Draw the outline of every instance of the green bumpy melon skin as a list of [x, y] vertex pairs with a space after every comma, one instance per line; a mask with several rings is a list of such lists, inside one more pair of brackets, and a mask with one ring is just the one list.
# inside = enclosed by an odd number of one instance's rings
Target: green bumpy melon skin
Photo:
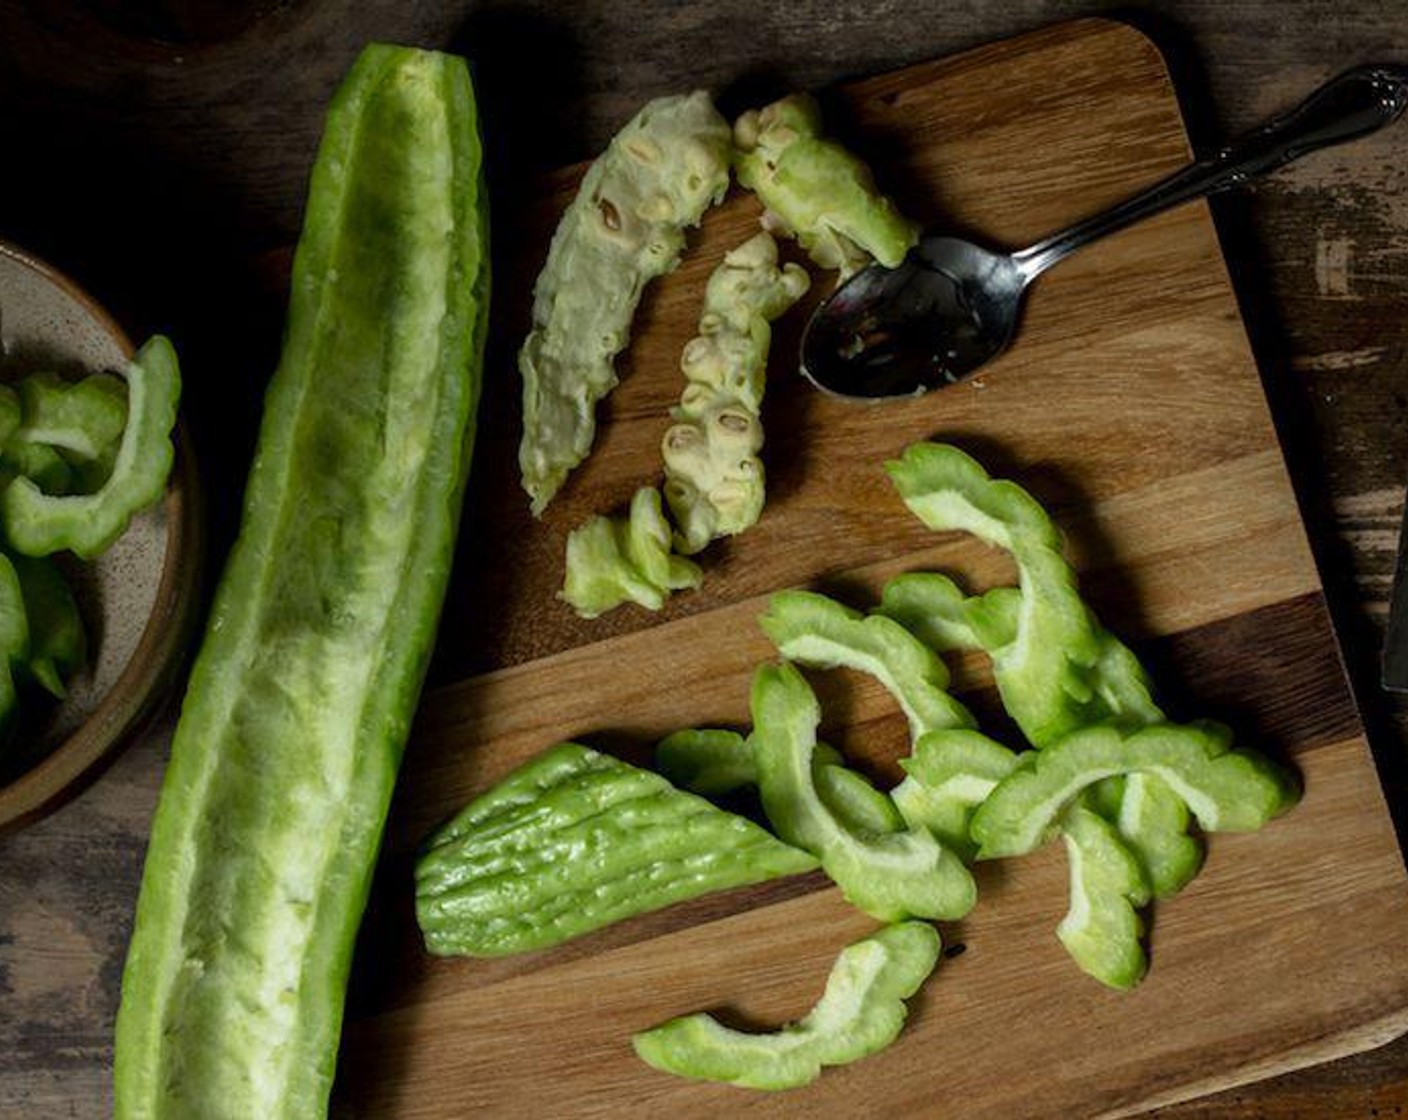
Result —
[[103, 372], [71, 383], [50, 372], [41, 371], [29, 375], [12, 385], [0, 386], [0, 486], [18, 475], [26, 476], [46, 496], [98, 490], [111, 473], [126, 422], [127, 391], [121, 378]]
[[1100, 725], [1082, 729], [1023, 760], [1024, 764], [1000, 783], [973, 816], [972, 833], [981, 846], [980, 859], [1027, 854], [1045, 841], [1066, 807], [1097, 782], [1116, 776], [1149, 772], [1163, 780], [1189, 808], [1204, 831], [1255, 831], [1295, 805], [1300, 791], [1288, 773], [1253, 751], [1231, 749], [1231, 735], [1220, 725], [1157, 724], [1126, 734], [1111, 725]]
[[87, 636], [72, 588], [52, 559], [17, 555], [10, 558], [18, 579], [30, 635], [23, 663], [29, 675], [56, 699], [63, 699], [67, 692], [67, 680], [82, 667], [87, 658]]
[[971, 713], [947, 691], [950, 677], [940, 658], [900, 624], [882, 615], [865, 615], [817, 592], [789, 590], [774, 594], [758, 623], [785, 658], [815, 668], [847, 667], [871, 674], [893, 695], [905, 713], [913, 739], [943, 728], [970, 728], [976, 725]]
[[918, 738], [910, 757], [899, 761], [907, 776], [890, 794], [907, 826], [926, 829], [967, 863], [976, 858], [977, 846], [969, 833], [972, 815], [1000, 781], [1018, 765], [1018, 755], [975, 730], [961, 728], [932, 731]]
[[22, 581], [15, 562], [5, 553], [0, 552], [0, 748], [5, 745], [4, 738], [12, 728], [18, 699], [16, 673], [23, 667], [31, 653], [31, 631], [29, 615], [26, 608]]
[[[704, 728], [682, 730], [669, 735], [656, 746], [656, 766], [672, 783], [705, 797], [720, 797], [757, 785], [758, 778], [752, 741], [734, 731]], [[817, 742], [813, 751], [813, 778], [818, 796], [830, 811], [851, 830], [862, 834], [903, 831], [906, 823], [891, 798], [860, 773], [846, 767], [843, 756], [825, 743]]]
[[[181, 377], [175, 351], [169, 340], [159, 334], [146, 342], [128, 364], [125, 377], [127, 386], [126, 421], [114, 453], [103, 428], [90, 434], [94, 462], [109, 453], [112, 466], [100, 488], [92, 493], [70, 494], [47, 493], [24, 473], [12, 479], [0, 495], [0, 519], [6, 538], [16, 551], [35, 557], [68, 550], [84, 560], [100, 555], [124, 532], [133, 516], [162, 499], [174, 458], [173, 436], [181, 390]], [[67, 467], [57, 447], [37, 439], [21, 444], [33, 452], [46, 450]], [[103, 388], [85, 390], [87, 380], [71, 390], [77, 402], [88, 392], [105, 393]], [[102, 425], [90, 416], [90, 424]]]
[[1139, 909], [1150, 901], [1150, 889], [1139, 860], [1122, 841], [1116, 828], [1099, 814], [1078, 804], [1067, 811], [1062, 820], [1062, 837], [1068, 853], [1070, 906], [1056, 930], [1060, 941], [1082, 970], [1113, 989], [1128, 990], [1138, 985], [1147, 971], [1147, 956], [1142, 943], [1144, 928]]
[[7, 444], [18, 430], [23, 420], [23, 410], [18, 392], [14, 386], [6, 383], [0, 383], [0, 450]]
[[874, 261], [891, 268], [896, 267], [919, 239], [919, 226], [900, 215], [890, 200], [879, 193], [869, 167], [839, 144], [822, 136], [820, 109], [810, 95], [794, 94], [759, 110], [749, 110], [734, 125], [735, 165], [740, 184], [755, 192], [767, 210], [764, 222], [794, 236], [816, 263], [826, 269], [839, 269], [843, 278]]
[[1029, 740], [1038, 748], [1087, 723], [1094, 694], [1089, 674], [1102, 652], [1093, 620], [1077, 590], [1075, 574], [1063, 557], [1060, 531], [1035, 499], [1014, 482], [991, 478], [979, 463], [954, 446], [924, 442], [908, 446], [899, 459], [885, 466], [907, 507], [931, 530], [968, 532], [992, 546], [1012, 553], [1021, 585], [1012, 640], [990, 650], [1003, 704]]
[[824, 1066], [844, 1065], [881, 1051], [896, 1039], [908, 1013], [904, 1002], [913, 996], [939, 963], [941, 944], [938, 933], [925, 922], [904, 922], [889, 926], [841, 951], [829, 975], [822, 997], [807, 1015], [773, 1033], [757, 1034], [731, 1030], [704, 1012], [679, 1018], [633, 1036], [637, 1056], [658, 1070], [684, 1077], [770, 1091], [798, 1088], [816, 1080]]
[[93, 374], [75, 382], [68, 382], [54, 374], [41, 372], [22, 378], [15, 387], [21, 403], [22, 421], [4, 441], [7, 451], [21, 444], [42, 444], [55, 449], [73, 464], [105, 464], [110, 469], [120, 443], [127, 416], [127, 391], [121, 379], [106, 373]]
[[81, 666], [86, 656], [86, 637], [71, 589], [52, 560], [0, 553], [0, 760], [12, 749], [23, 750], [23, 745], [13, 738], [20, 698], [20, 685], [25, 682], [35, 682], [58, 699], [66, 694], [66, 679]]
[[540, 515], [570, 473], [589, 453], [595, 436], [595, 406], [617, 383], [614, 359], [626, 347], [634, 314], [646, 284], [677, 266], [684, 244], [684, 229], [697, 224], [706, 208], [721, 199], [728, 186], [731, 151], [730, 128], [704, 92], [651, 100], [616, 136], [587, 171], [579, 191], [559, 222], [534, 290], [532, 326], [517, 359], [523, 382], [523, 431], [519, 452], [521, 479], [535, 516]]
[[573, 743], [563, 743], [533, 759], [469, 806], [431, 839], [416, 868], [416, 915], [430, 953], [494, 957], [550, 947], [618, 921], [705, 894], [815, 869], [815, 858], [778, 840], [757, 825], [674, 786], [664, 778]]
[[[923, 444], [912, 446], [890, 470], [908, 505], [933, 529], [964, 529], [1014, 553], [1023, 589], [1001, 587], [970, 598], [942, 574], [914, 573], [899, 576], [884, 589], [881, 611], [905, 624], [936, 649], [981, 648], [989, 653], [1002, 699], [1031, 744], [1040, 748], [1075, 729], [1105, 722], [1133, 729], [1165, 721], [1144, 668], [1132, 652], [1100, 623], [1078, 596], [1075, 573], [1061, 556], [1059, 532], [1035, 500], [1013, 482], [993, 479], [964, 453], [948, 445]], [[1129, 792], [1127, 809], [1113, 801], [1109, 818], [1142, 862], [1156, 898], [1170, 897], [1188, 884], [1202, 866], [1205, 847], [1188, 832], [1188, 815], [1178, 796], [1153, 774], [1138, 774], [1122, 786]]]
[[769, 821], [782, 840], [815, 854], [850, 903], [880, 921], [897, 921], [912, 917], [952, 920], [969, 913], [976, 900], [975, 882], [965, 865], [926, 831], [910, 829], [880, 833], [858, 831], [832, 811], [818, 791], [814, 774], [815, 731], [821, 715], [815, 695], [794, 665], [762, 665], [755, 674], [751, 697], [754, 729], [751, 736], [762, 804]]
[[673, 784], [704, 797], [726, 796], [746, 787], [756, 786], [757, 774], [751, 745], [743, 734], [729, 729], [707, 728], [687, 728], [671, 733], [657, 744], [654, 755], [656, 768]]
[[[1225, 751], [1223, 733], [1169, 726], [1139, 659], [1080, 603], [1074, 573], [1059, 554], [1059, 534], [1032, 497], [1010, 481], [995, 480], [957, 448], [920, 443], [889, 468], [908, 506], [935, 530], [963, 529], [1013, 553], [1023, 585], [969, 597], [943, 575], [913, 572], [893, 579], [884, 589], [881, 609], [939, 651], [977, 648], [988, 652], [1003, 701], [1033, 746], [1047, 749], [1082, 731], [1104, 727], [1102, 734], [1130, 735], [1143, 729], [1174, 739], [1202, 735]], [[1200, 870], [1206, 850], [1200, 838], [1189, 834], [1190, 810], [1167, 772], [1150, 767], [1108, 770], [1042, 827], [1045, 834], [1060, 830], [1069, 853], [1071, 905], [1057, 935], [1083, 970], [1118, 989], [1138, 983], [1147, 968], [1138, 906], [1178, 893]], [[936, 781], [944, 775], [919, 772], [893, 791], [896, 802], [911, 821], [920, 820], [966, 855], [975, 855], [978, 814], [989, 828], [997, 809], [986, 803], [977, 811], [941, 802], [924, 778]], [[1272, 785], [1280, 783], [1285, 808], [1294, 797], [1289, 781], [1268, 765]], [[1051, 773], [1052, 759], [1021, 757], [1019, 767]], [[1242, 794], [1254, 801], [1268, 792], [1243, 782]], [[1107, 826], [1097, 827], [1087, 816], [1099, 812]], [[1253, 770], [1265, 763], [1248, 753]], [[991, 793], [998, 806], [1010, 795]], [[1033, 779], [1014, 775], [1013, 787]]]
[[351, 956], [397, 771], [431, 650], [449, 571], [471, 454], [488, 312], [488, 229], [474, 93], [462, 58], [374, 44], [363, 51], [333, 99], [312, 176], [304, 227], [295, 255], [283, 353], [268, 390], [238, 537], [226, 564], [186, 692], [155, 817], [123, 980], [115, 1047], [115, 1103], [117, 1120], [308, 1120], [327, 1114]]
[[[902, 573], [884, 587], [880, 612], [896, 620], [935, 650], [999, 649], [1015, 641], [1022, 591], [1002, 586], [979, 596], [967, 596], [953, 581], [939, 573]], [[1142, 863], [1156, 899], [1170, 897], [1187, 885], [1203, 865], [1204, 845], [1188, 833], [1189, 815], [1180, 797], [1153, 774], [1134, 774], [1108, 785], [1098, 805]], [[1090, 696], [1079, 701], [1053, 683], [1046, 687], [1055, 702], [1070, 709], [1053, 721], [1062, 728], [1108, 722], [1131, 730], [1165, 721], [1165, 715], [1153, 699], [1151, 682], [1136, 655], [1091, 615], [1098, 650], [1089, 672]], [[1008, 680], [1008, 659], [994, 657], [994, 674], [1009, 694], [1016, 685]], [[902, 802], [923, 797], [923, 787], [908, 782], [895, 792]], [[944, 827], [952, 829], [957, 818], [951, 813], [943, 817]]]

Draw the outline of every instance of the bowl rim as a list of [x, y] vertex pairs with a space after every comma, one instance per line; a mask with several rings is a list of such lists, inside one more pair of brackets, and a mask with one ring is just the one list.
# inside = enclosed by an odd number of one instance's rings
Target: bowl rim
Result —
[[[196, 465], [185, 421], [179, 415], [173, 437], [176, 455], [163, 502], [167, 519], [167, 538], [162, 570], [150, 615], [122, 672], [84, 721], [37, 764], [0, 788], [0, 836], [41, 818], [81, 792], [134, 736], [169, 693], [182, 666], [193, 634], [204, 550], [204, 516]], [[75, 300], [129, 360], [135, 351], [128, 335], [103, 306], [66, 274], [22, 248], [0, 239], [0, 255], [34, 272]]]

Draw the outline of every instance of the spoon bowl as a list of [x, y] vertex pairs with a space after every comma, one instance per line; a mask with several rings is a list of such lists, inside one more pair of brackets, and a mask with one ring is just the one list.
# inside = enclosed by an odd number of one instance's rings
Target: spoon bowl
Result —
[[913, 396], [964, 379], [1007, 347], [1015, 333], [1026, 276], [1015, 258], [958, 238], [936, 234], [923, 239], [897, 268], [868, 267], [842, 284], [811, 322], [802, 343], [802, 372], [821, 389], [844, 396], [887, 397]]
[[868, 400], [912, 396], [961, 381], [1006, 348], [1016, 331], [1024, 289], [1041, 273], [1081, 247], [1176, 206], [1249, 181], [1316, 150], [1367, 135], [1394, 121], [1408, 105], [1408, 67], [1384, 64], [1356, 67], [1325, 84], [1289, 113], [1262, 126], [1233, 145], [1190, 164], [1137, 195], [1012, 255], [999, 253], [961, 239], [939, 234], [926, 235], [895, 270], [873, 265], [851, 276], [813, 315], [802, 342], [802, 371], [815, 385], [836, 395]]

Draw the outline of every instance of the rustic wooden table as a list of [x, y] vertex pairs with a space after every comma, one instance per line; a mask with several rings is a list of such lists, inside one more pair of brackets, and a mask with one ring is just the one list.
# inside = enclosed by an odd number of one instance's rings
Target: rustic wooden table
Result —
[[[187, 402], [210, 492], [214, 548], [227, 543], [263, 384], [277, 351], [282, 298], [267, 261], [296, 237], [305, 183], [327, 94], [361, 44], [372, 38], [451, 46], [473, 56], [501, 193], [541, 169], [590, 155], [644, 97], [698, 85], [725, 91], [726, 105], [781, 88], [823, 86], [1106, 7], [1033, 0], [1002, 3], [782, 0], [431, 2], [136, 0], [0, 0], [0, 233], [72, 272], [138, 336], [159, 328], [175, 336], [192, 371]], [[1394, 806], [1404, 807], [1408, 706], [1377, 689], [1377, 665], [1408, 463], [1408, 317], [1401, 313], [1408, 293], [1408, 124], [1386, 134], [1314, 157], [1214, 206], [1220, 232], [1295, 478], [1351, 674]], [[145, 841], [171, 722], [160, 718], [81, 798], [33, 828], [0, 841], [0, 1117], [89, 1117], [108, 1113], [112, 1015]], [[1195, 140], [1205, 145], [1259, 121], [1343, 66], [1403, 56], [1408, 9], [1397, 0], [1169, 0], [1118, 13], [1142, 25], [1163, 46], [1177, 75]], [[1397, 1117], [1408, 1110], [1408, 1037], [1371, 1052], [1159, 1112], [1163, 1119]]]

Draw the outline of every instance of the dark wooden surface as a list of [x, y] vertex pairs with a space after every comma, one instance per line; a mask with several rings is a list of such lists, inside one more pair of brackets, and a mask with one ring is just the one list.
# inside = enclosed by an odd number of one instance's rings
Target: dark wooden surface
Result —
[[[277, 351], [281, 298], [267, 256], [296, 236], [305, 180], [326, 96], [361, 42], [374, 37], [457, 47], [476, 57], [501, 212], [511, 213], [515, 186], [535, 171], [589, 155], [645, 96], [700, 84], [724, 91], [726, 107], [791, 86], [817, 86], [956, 50], [1100, 7], [1045, 3], [746, 2], [673, 3], [307, 3], [243, 5], [0, 0], [0, 232], [69, 270], [138, 335], [160, 328], [175, 336], [190, 371], [189, 406], [211, 491], [216, 548], [226, 540], [268, 370]], [[1376, 664], [1408, 459], [1404, 300], [1408, 292], [1408, 124], [1395, 131], [1313, 158], [1215, 206], [1223, 242], [1288, 454], [1348, 664], [1392, 800], [1401, 806], [1408, 709], [1376, 690]], [[20, 836], [0, 840], [0, 1117], [103, 1116], [117, 982], [170, 720], [160, 721], [76, 803]], [[1345, 65], [1408, 53], [1408, 10], [1398, 3], [1216, 2], [1153, 4], [1132, 13], [1170, 55], [1197, 139], [1205, 143], [1256, 122]], [[1408, 1040], [1372, 1052], [1159, 1113], [1165, 1119], [1400, 1116], [1408, 1107]], [[513, 252], [512, 228], [501, 231], [496, 252]]]

